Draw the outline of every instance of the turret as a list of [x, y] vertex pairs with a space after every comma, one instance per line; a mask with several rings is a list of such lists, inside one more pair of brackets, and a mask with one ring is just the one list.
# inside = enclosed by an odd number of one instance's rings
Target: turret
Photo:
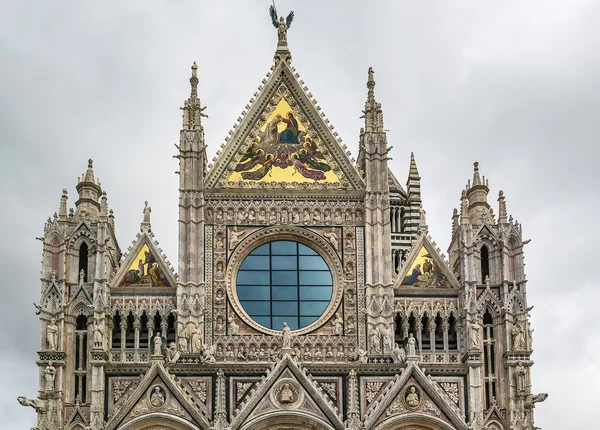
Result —
[[90, 220], [97, 220], [100, 212], [100, 204], [98, 201], [102, 193], [101, 185], [99, 180], [95, 181], [93, 167], [93, 159], [88, 159], [88, 167], [85, 173], [77, 184], [76, 189], [79, 195], [79, 198], [75, 204], [76, 208], [75, 211], [75, 217], [84, 218]]
[[484, 176], [482, 179], [479, 172], [479, 163], [475, 161], [474, 166], [473, 183], [467, 187], [467, 196], [469, 203], [468, 211], [471, 224], [478, 225], [482, 224], [484, 217], [487, 221], [489, 219], [490, 207], [487, 201], [489, 190], [488, 184]]

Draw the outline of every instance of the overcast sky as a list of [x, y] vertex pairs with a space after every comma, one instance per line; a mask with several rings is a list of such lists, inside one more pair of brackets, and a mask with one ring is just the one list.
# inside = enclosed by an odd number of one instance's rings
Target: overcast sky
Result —
[[[600, 339], [596, 309], [600, 294], [595, 253], [598, 243], [600, 203], [598, 188], [600, 117], [600, 1], [481, 1], [443, 2], [277, 0], [281, 14], [293, 8], [297, 16], [288, 34], [294, 65], [355, 157], [365, 98], [368, 66], [375, 67], [376, 99], [382, 103], [394, 174], [405, 185], [412, 150], [422, 178], [421, 190], [431, 234], [444, 251], [449, 243], [452, 212], [477, 160], [491, 186], [490, 200], [497, 214], [497, 191], [504, 190], [509, 212], [522, 224], [524, 238], [533, 240], [526, 248], [529, 305], [533, 305], [534, 350], [533, 391], [550, 393], [548, 400], [536, 408], [537, 425], [545, 429], [591, 428], [600, 395]], [[0, 3], [0, 180], [2, 190], [0, 268], [4, 281], [0, 310], [3, 324], [3, 351], [1, 355], [0, 414], [3, 429], [24, 429], [35, 425], [34, 411], [17, 405], [16, 395], [35, 397], [37, 388], [36, 362], [40, 330], [31, 302], [39, 300], [40, 237], [45, 220], [57, 210], [62, 188], [69, 190], [69, 207], [76, 201], [75, 186], [90, 157], [116, 215], [117, 238], [125, 251], [138, 231], [145, 199], [152, 205], [152, 228], [173, 265], [177, 263], [177, 161], [173, 157], [181, 123], [180, 107], [189, 93], [190, 64], [198, 61], [199, 95], [210, 118], [204, 119], [209, 156], [213, 156], [271, 65], [277, 37], [268, 17], [269, 1], [195, 1], [184, 2], [140, 1], [17, 1]]]

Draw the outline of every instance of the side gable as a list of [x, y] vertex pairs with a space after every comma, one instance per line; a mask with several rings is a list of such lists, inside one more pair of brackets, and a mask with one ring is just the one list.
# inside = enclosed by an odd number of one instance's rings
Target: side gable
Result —
[[280, 60], [264, 82], [264, 86], [247, 107], [247, 111], [236, 126], [222, 152], [207, 174], [205, 183], [207, 188], [282, 188], [364, 190], [364, 182], [339, 139], [313, 99], [288, 63]]
[[422, 369], [414, 362], [410, 362], [400, 375], [396, 375], [393, 383], [387, 386], [379, 399], [366, 411], [364, 424], [366, 428], [376, 428], [382, 424], [405, 418], [436, 423], [440, 428], [447, 429], [468, 430], [467, 426], [458, 407], [436, 382], [430, 377], [426, 376]]
[[421, 235], [413, 245], [405, 263], [401, 268], [395, 279], [394, 288], [449, 288], [460, 289], [460, 284], [428, 236]]
[[116, 290], [128, 288], [133, 292], [135, 287], [144, 288], [158, 287], [165, 288], [176, 288], [177, 281], [173, 273], [169, 262], [155, 244], [154, 237], [151, 231], [147, 230], [137, 234], [137, 239], [128, 251], [114, 277], [110, 280], [110, 284], [113, 294]]
[[209, 428], [209, 422], [195, 403], [194, 398], [184, 393], [174, 377], [168, 374], [162, 362], [153, 362], [150, 368], [122, 406], [118, 410], [108, 421], [105, 426], [105, 430], [113, 430], [129, 422], [151, 414], [168, 414], [179, 418], [191, 424], [196, 422], [202, 428]]

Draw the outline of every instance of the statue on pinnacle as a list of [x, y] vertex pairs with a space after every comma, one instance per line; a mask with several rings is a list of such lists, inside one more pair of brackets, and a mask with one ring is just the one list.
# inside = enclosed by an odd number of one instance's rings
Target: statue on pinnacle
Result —
[[285, 19], [285, 21], [283, 16], [278, 17], [277, 11], [274, 3], [270, 6], [269, 11], [272, 21], [273, 26], [277, 29], [278, 39], [278, 48], [283, 47], [287, 47], [287, 30], [289, 29], [294, 18], [294, 13], [292, 10]]

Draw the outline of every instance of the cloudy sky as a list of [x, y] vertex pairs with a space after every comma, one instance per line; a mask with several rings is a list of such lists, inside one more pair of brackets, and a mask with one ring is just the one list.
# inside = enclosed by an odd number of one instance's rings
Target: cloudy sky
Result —
[[[376, 97], [382, 103], [395, 174], [405, 184], [410, 152], [414, 151], [422, 179], [422, 193], [431, 234], [444, 250], [449, 242], [452, 212], [477, 160], [491, 186], [490, 200], [495, 207], [498, 190], [504, 190], [509, 212], [523, 225], [524, 236], [533, 240], [526, 248], [528, 287], [534, 330], [534, 391], [551, 393], [547, 401], [536, 408], [537, 425], [545, 429], [590, 428], [600, 394], [600, 338], [595, 310], [600, 294], [594, 255], [600, 231], [596, 218], [600, 210], [598, 169], [600, 124], [600, 1], [559, 1], [447, 2], [277, 0], [280, 13], [293, 8], [297, 16], [288, 34], [295, 67], [356, 157], [368, 66], [375, 67]], [[37, 388], [36, 361], [40, 333], [32, 302], [39, 300], [41, 243], [34, 239], [42, 234], [45, 220], [57, 210], [62, 188], [69, 189], [70, 207], [76, 200], [75, 184], [91, 157], [115, 215], [120, 246], [125, 250], [138, 231], [145, 199], [151, 203], [153, 230], [173, 264], [177, 262], [177, 162], [173, 158], [181, 121], [180, 106], [189, 93], [189, 66], [198, 61], [199, 93], [209, 118], [204, 121], [209, 154], [211, 158], [271, 65], [277, 37], [266, 12], [271, 1], [199, 1], [7, 2], [0, 3], [0, 154], [2, 191], [0, 268], [4, 281], [0, 310], [4, 336], [1, 356], [0, 413], [3, 429], [24, 429], [34, 425], [34, 410], [18, 407], [16, 395], [35, 396]]]

